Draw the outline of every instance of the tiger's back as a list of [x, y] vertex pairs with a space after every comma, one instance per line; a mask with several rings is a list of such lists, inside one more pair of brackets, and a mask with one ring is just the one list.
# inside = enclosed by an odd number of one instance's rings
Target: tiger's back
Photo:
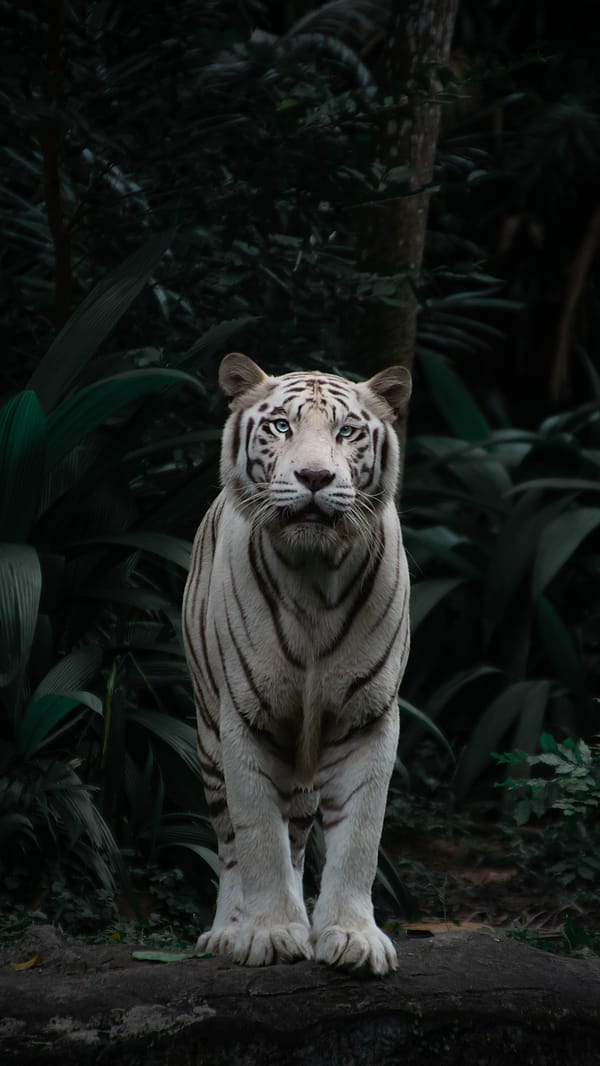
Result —
[[[196, 538], [184, 603], [184, 636], [198, 713], [198, 746], [207, 797], [219, 842], [221, 878], [215, 923], [200, 945], [252, 964], [315, 955], [323, 961], [384, 972], [395, 965], [395, 950], [374, 924], [370, 894], [398, 730], [397, 692], [408, 652], [408, 576], [394, 496], [398, 474], [398, 443], [391, 423], [408, 399], [409, 379], [403, 368], [393, 368], [358, 386], [329, 374], [292, 374], [270, 379], [244, 356], [231, 355], [222, 364], [221, 385], [234, 401], [223, 439], [221, 472], [224, 489], [205, 516]], [[306, 837], [320, 805], [327, 853], [321, 890], [310, 931], [301, 886]]]

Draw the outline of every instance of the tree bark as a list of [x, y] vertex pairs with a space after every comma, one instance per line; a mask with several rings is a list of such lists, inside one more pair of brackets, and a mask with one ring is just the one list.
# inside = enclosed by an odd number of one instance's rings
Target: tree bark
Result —
[[386, 103], [377, 114], [374, 153], [377, 162], [385, 168], [407, 166], [412, 171], [408, 183], [410, 194], [384, 201], [367, 203], [360, 208], [357, 230], [357, 257], [359, 269], [386, 275], [404, 275], [397, 283], [396, 305], [373, 303], [362, 309], [356, 331], [355, 362], [363, 367], [366, 359], [373, 371], [395, 363], [402, 363], [410, 369], [414, 356], [417, 304], [415, 289], [422, 265], [431, 181], [441, 115], [436, 71], [448, 63], [458, 4], [458, 0], [394, 0], [390, 29], [384, 45], [377, 78]]

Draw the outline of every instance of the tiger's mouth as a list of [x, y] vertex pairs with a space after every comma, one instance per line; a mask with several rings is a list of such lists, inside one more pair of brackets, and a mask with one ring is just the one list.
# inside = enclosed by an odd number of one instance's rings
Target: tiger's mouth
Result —
[[334, 520], [333, 516], [328, 515], [317, 506], [313, 504], [309, 505], [295, 512], [288, 512], [284, 517], [284, 526], [294, 525], [308, 527], [318, 525], [325, 526], [331, 528], [334, 524]]

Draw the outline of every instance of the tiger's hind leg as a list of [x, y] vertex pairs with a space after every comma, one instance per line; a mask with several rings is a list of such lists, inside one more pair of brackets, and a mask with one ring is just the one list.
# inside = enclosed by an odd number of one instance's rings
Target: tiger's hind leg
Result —
[[298, 893], [302, 898], [303, 892], [303, 876], [306, 847], [319, 804], [319, 793], [315, 790], [298, 790], [293, 796], [290, 803], [288, 826], [292, 864], [298, 887]]

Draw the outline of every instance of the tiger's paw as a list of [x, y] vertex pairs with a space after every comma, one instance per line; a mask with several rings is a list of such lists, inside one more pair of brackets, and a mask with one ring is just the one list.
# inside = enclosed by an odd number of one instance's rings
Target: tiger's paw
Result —
[[199, 937], [196, 947], [198, 953], [205, 952], [231, 956], [237, 964], [252, 966], [264, 966], [279, 962], [313, 959], [313, 951], [310, 943], [308, 927], [301, 923], [259, 925], [247, 920], [239, 924], [212, 929]]
[[204, 953], [210, 953], [214, 955], [222, 955], [231, 954], [232, 946], [235, 937], [239, 930], [239, 926], [231, 924], [226, 926], [220, 927], [216, 926], [200, 935], [195, 946], [195, 952], [199, 954]]
[[270, 965], [277, 962], [290, 962], [313, 958], [313, 951], [310, 943], [308, 927], [301, 923], [277, 924], [255, 924], [251, 921], [245, 921], [238, 929], [230, 952], [234, 961], [242, 965], [257, 966]]
[[323, 929], [315, 938], [315, 956], [318, 961], [333, 966], [355, 970], [369, 971], [375, 975], [384, 975], [395, 970], [398, 964], [396, 950], [388, 938], [374, 923], [363, 929], [352, 929], [337, 925], [332, 925]]

